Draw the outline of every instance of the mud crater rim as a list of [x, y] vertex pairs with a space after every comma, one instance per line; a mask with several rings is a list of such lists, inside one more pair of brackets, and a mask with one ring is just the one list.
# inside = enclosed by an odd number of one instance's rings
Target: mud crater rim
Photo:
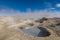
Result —
[[[29, 31], [25, 33], [25, 31], [23, 27], [20, 28], [22, 30], [23, 29], [23, 33], [29, 36], [33, 36], [33, 37], [49, 37], [51, 34], [46, 28], [43, 28], [43, 27], [39, 27], [37, 29], [38, 30], [38, 33], [36, 33], [37, 32], [36, 29], [32, 28], [31, 31], [29, 32], [30, 29], [25, 29]], [[35, 30], [36, 32], [34, 33]], [[33, 33], [31, 31], [33, 31]], [[34, 34], [36, 34], [35, 36]], [[33, 29], [33, 30], [32, 30]], [[31, 34], [30, 34], [31, 33]]]

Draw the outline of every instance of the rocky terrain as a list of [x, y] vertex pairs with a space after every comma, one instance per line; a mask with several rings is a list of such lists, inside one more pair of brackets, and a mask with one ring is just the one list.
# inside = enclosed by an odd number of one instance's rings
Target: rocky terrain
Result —
[[44, 17], [38, 20], [30, 19], [22, 20], [18, 18], [14, 17], [9, 17], [11, 16], [7, 17], [1, 17], [0, 20], [0, 40], [60, 40], [60, 18], [46, 18]]

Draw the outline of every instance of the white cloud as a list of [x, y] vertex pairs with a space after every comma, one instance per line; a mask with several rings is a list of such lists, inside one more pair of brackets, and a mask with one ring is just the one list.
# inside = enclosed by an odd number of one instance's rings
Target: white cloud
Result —
[[[32, 10], [28, 10], [28, 12], [22, 12], [18, 10], [10, 9], [4, 9], [0, 10], [0, 16], [4, 16], [5, 15], [9, 16], [13, 15], [18, 16], [21, 18], [34, 18], [35, 19], [45, 17], [60, 17], [60, 12], [57, 11], [51, 12], [52, 11], [48, 12], [47, 9], [43, 10], [36, 10], [33, 12], [30, 11]], [[54, 9], [53, 7], [52, 9]]]
[[54, 10], [56, 8], [49, 8]]
[[60, 4], [56, 4], [57, 7], [60, 7]]

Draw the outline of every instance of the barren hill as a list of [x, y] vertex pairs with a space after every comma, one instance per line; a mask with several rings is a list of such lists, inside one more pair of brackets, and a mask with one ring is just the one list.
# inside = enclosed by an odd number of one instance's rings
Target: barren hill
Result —
[[[60, 18], [43, 18], [39, 20], [35, 20], [31, 19], [23, 20], [17, 18], [11, 17], [2, 17], [4, 18], [0, 18], [0, 40], [60, 40], [60, 31], [59, 33], [60, 29]], [[16, 21], [16, 19], [17, 19], [17, 20]], [[46, 29], [46, 30], [45, 31], [45, 29]], [[48, 35], [48, 33], [49, 33], [49, 34]], [[38, 34], [39, 34], [39, 35], [38, 36]]]

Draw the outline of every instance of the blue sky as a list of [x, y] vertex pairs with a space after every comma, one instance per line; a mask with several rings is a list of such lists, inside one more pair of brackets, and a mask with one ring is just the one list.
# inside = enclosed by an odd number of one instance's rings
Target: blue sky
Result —
[[26, 11], [29, 7], [32, 11], [37, 10], [42, 10], [46, 9], [50, 10], [50, 8], [55, 9], [53, 10], [58, 10], [59, 12], [60, 8], [59, 6], [58, 8], [56, 4], [60, 4], [60, 0], [0, 0], [0, 8], [6, 8], [7, 7], [15, 10], [19, 10], [23, 12], [24, 11]]
[[60, 0], [0, 0], [0, 16], [5, 15], [9, 15], [7, 16], [12, 15], [19, 15], [21, 19], [22, 18], [35, 18], [48, 17], [60, 17]]

